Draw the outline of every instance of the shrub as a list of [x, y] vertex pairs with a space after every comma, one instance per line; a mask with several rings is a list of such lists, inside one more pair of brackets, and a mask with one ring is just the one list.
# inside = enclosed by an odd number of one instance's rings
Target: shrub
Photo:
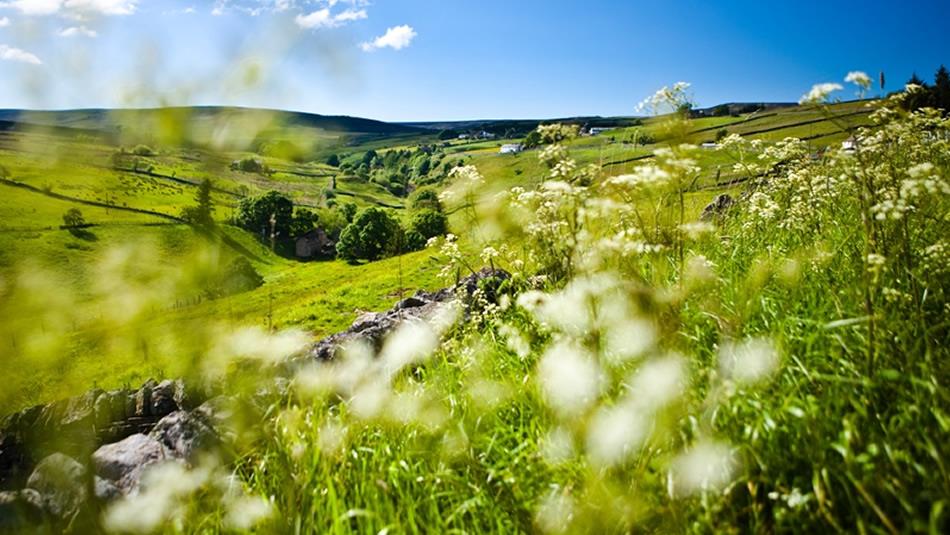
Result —
[[419, 209], [426, 208], [438, 211], [442, 211], [442, 205], [437, 191], [431, 187], [422, 187], [416, 189], [409, 197], [409, 206], [413, 209]]
[[145, 157], [154, 156], [155, 152], [152, 148], [143, 144], [141, 144], [134, 147], [131, 151], [131, 153], [137, 156], [141, 156]]
[[250, 156], [238, 160], [231, 163], [231, 169], [243, 172], [264, 174], [269, 172], [269, 170], [265, 164], [260, 159]]
[[415, 230], [411, 229], [405, 231], [404, 236], [404, 252], [416, 251], [425, 248], [428, 241], [424, 236]]

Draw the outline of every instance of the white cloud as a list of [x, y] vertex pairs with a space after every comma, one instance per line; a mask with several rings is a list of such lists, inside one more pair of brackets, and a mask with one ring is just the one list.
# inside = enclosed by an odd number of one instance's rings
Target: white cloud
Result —
[[411, 26], [407, 25], [401, 25], [387, 29], [386, 33], [370, 42], [364, 42], [359, 46], [366, 52], [388, 47], [397, 50], [408, 47], [417, 34]]
[[63, 0], [12, 0], [7, 2], [0, 2], [0, 7], [16, 9], [18, 11], [26, 15], [48, 15], [56, 13], [62, 8]]
[[86, 13], [104, 15], [129, 15], [134, 13], [139, 0], [11, 0], [0, 3], [0, 7], [14, 9], [26, 15], [51, 15], [66, 11], [75, 14]]
[[65, 0], [64, 5], [65, 8], [77, 11], [98, 13], [106, 15], [128, 15], [133, 14], [137, 6], [137, 0]]
[[329, 26], [332, 22], [329, 8], [324, 8], [305, 15], [298, 15], [295, 19], [296, 25], [306, 28], [316, 28]]
[[333, 15], [328, 7], [313, 12], [306, 15], [299, 15], [294, 19], [298, 26], [308, 29], [328, 28], [337, 27], [353, 21], [365, 19], [369, 16], [365, 9], [348, 9]]
[[33, 54], [20, 49], [11, 47], [7, 45], [0, 45], [0, 60], [20, 62], [38, 65], [42, 64], [39, 58]]
[[92, 38], [96, 38], [98, 34], [95, 30], [92, 30], [84, 26], [76, 26], [72, 27], [66, 28], [60, 31], [59, 35], [62, 37], [67, 37], [82, 36]]
[[350, 8], [334, 16], [334, 20], [341, 22], [346, 22], [366, 19], [368, 16], [366, 9], [359, 9], [359, 10]]
[[4, 27], [9, 26], [11, 20], [7, 17], [0, 17], [0, 27]]

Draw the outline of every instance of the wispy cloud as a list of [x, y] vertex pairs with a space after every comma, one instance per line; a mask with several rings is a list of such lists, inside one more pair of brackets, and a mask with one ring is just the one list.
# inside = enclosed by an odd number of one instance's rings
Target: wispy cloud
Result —
[[88, 28], [84, 26], [76, 26], [74, 27], [69, 27], [62, 30], [58, 33], [62, 37], [72, 37], [81, 36], [91, 38], [96, 38], [98, 35], [96, 31]]
[[328, 28], [337, 27], [353, 21], [365, 19], [369, 16], [365, 9], [355, 9], [351, 8], [335, 14], [334, 15], [329, 7], [320, 9], [305, 15], [298, 15], [295, 19], [296, 24], [303, 28], [309, 29]]
[[37, 65], [42, 64], [41, 60], [35, 55], [26, 51], [6, 45], [0, 45], [0, 60], [7, 61], [19, 62]]
[[193, 6], [189, 6], [182, 9], [177, 9], [167, 10], [162, 13], [164, 15], [188, 15], [197, 13], [197, 9]]
[[7, 17], [0, 17], [0, 27], [4, 27], [9, 26], [11, 20]]
[[384, 35], [380, 36], [369, 42], [365, 42], [360, 45], [363, 51], [369, 52], [375, 50], [383, 48], [391, 48], [395, 50], [399, 50], [408, 47], [417, 34], [411, 26], [407, 25], [401, 25], [387, 29]]

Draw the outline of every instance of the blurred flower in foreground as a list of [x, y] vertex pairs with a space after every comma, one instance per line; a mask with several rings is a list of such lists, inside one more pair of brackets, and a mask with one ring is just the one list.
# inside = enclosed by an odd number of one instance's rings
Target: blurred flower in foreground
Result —
[[799, 101], [799, 105], [812, 104], [817, 104], [825, 102], [830, 94], [835, 91], [841, 90], [844, 88], [840, 84], [834, 83], [821, 83], [813, 86], [810, 91], [801, 97]]
[[736, 468], [736, 461], [730, 448], [724, 443], [708, 441], [700, 441], [675, 459], [672, 464], [671, 479], [669, 491], [673, 497], [705, 491], [718, 490], [729, 483]]
[[742, 341], [738, 343], [728, 342], [722, 345], [719, 352], [719, 360], [720, 370], [725, 378], [729, 379], [741, 384], [751, 384], [767, 377], [777, 368], [779, 361], [778, 351], [770, 341], [763, 339], [756, 338]]

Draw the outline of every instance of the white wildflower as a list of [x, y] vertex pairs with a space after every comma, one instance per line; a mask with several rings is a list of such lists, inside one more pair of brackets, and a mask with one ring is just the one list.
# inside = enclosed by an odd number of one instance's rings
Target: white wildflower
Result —
[[825, 102], [830, 93], [843, 89], [842, 85], [835, 83], [821, 83], [813, 86], [810, 91], [801, 97], [799, 101], [799, 105], [812, 104], [816, 104]]
[[737, 464], [732, 451], [726, 444], [706, 440], [699, 442], [675, 459], [672, 465], [672, 471], [674, 486], [673, 495], [683, 495], [677, 490], [682, 490], [682, 494], [690, 494], [698, 492], [720, 489], [730, 482]]
[[566, 417], [583, 413], [596, 399], [599, 395], [603, 379], [602, 371], [590, 354], [578, 346], [566, 341], [559, 341], [547, 349], [538, 365], [538, 378], [545, 400], [559, 414]]
[[724, 377], [742, 384], [749, 384], [759, 381], [774, 372], [778, 365], [779, 359], [778, 351], [769, 340], [758, 338], [751, 338], [738, 343], [728, 342], [721, 346], [719, 352], [719, 367]]
[[864, 91], [869, 90], [872, 84], [871, 78], [866, 73], [859, 71], [850, 71], [845, 78], [845, 82], [852, 83], [858, 86]]
[[588, 426], [586, 445], [586, 450], [590, 461], [596, 466], [606, 467], [620, 463], [627, 458], [638, 449], [647, 435], [650, 423], [640, 412], [627, 405], [620, 405], [613, 407], [603, 407], [594, 414]]

